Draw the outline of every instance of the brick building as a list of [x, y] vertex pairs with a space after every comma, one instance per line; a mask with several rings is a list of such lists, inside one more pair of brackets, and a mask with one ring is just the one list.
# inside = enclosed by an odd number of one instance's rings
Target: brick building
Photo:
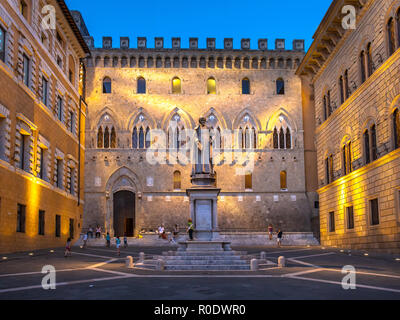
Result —
[[[64, 245], [68, 237], [78, 238], [82, 225], [83, 201], [84, 132], [86, 108], [84, 101], [84, 67], [82, 61], [90, 52], [75, 23], [64, 1], [0, 0], [0, 194], [0, 252], [10, 252], [60, 246]], [[51, 24], [55, 16], [55, 29]]]
[[[400, 0], [341, 1], [335, 0], [332, 4], [314, 36], [314, 40], [297, 73], [303, 80], [303, 89], [304, 105], [315, 105], [315, 119], [316, 125], [315, 138], [317, 149], [318, 183], [320, 202], [321, 241], [323, 245], [360, 249], [371, 249], [399, 253], [400, 246], [400, 103]], [[343, 29], [342, 22], [344, 16], [341, 9], [346, 5], [355, 6], [356, 18], [356, 29]]]

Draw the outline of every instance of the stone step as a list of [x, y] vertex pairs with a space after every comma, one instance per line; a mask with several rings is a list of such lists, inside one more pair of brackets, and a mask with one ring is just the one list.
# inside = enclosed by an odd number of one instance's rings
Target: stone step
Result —
[[227, 265], [247, 265], [250, 263], [244, 260], [234, 260], [228, 259], [230, 260], [165, 260], [165, 265], [167, 266], [182, 265], [222, 265], [220, 264]]
[[219, 251], [215, 252], [211, 251], [178, 251], [176, 252], [175, 252], [174, 256], [221, 256], [227, 256], [242, 255], [246, 255], [247, 253], [248, 252], [238, 251]]
[[234, 256], [236, 255], [228, 256], [211, 256], [207, 255], [203, 256], [161, 256], [157, 255], [152, 257], [155, 259], [172, 260], [223, 260], [227, 259], [234, 260], [240, 260], [243, 258], [240, 256]]
[[246, 264], [247, 265], [236, 265], [232, 264], [228, 265], [222, 264], [224, 265], [167, 265], [165, 266], [165, 270], [170, 271], [233, 271], [250, 270], [250, 266]]

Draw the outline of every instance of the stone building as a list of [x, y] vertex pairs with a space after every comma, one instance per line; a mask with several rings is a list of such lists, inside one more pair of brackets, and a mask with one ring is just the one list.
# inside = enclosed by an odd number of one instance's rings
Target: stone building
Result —
[[[131, 48], [129, 38], [121, 37], [118, 48], [113, 47], [112, 38], [104, 37], [102, 48], [91, 48], [92, 56], [87, 62], [87, 97], [88, 109], [86, 127], [85, 180], [85, 204], [84, 227], [99, 225], [112, 234], [136, 234], [142, 230], [151, 231], [163, 223], [169, 230], [175, 223], [185, 227], [190, 212], [185, 190], [191, 186], [190, 178], [192, 166], [181, 161], [174, 152], [181, 147], [176, 137], [186, 129], [195, 129], [200, 117], [205, 117], [215, 132], [233, 132], [229, 135], [233, 143], [218, 142], [214, 149], [225, 150], [233, 159], [222, 158], [216, 163], [217, 185], [221, 190], [218, 204], [219, 226], [222, 231], [265, 231], [269, 223], [286, 231], [309, 232], [318, 227], [314, 222], [318, 216], [318, 199], [304, 173], [314, 167], [305, 164], [305, 158], [315, 153], [312, 129], [309, 134], [304, 132], [305, 122], [315, 122], [313, 117], [303, 116], [301, 89], [301, 78], [294, 73], [304, 56], [304, 40], [294, 40], [292, 51], [285, 48], [285, 40], [277, 39], [274, 50], [268, 49], [268, 39], [259, 39], [258, 50], [250, 50], [250, 39], [241, 40], [241, 49], [233, 49], [233, 39], [224, 39], [224, 49], [216, 49], [216, 39], [208, 37], [205, 48], [199, 48], [197, 38], [189, 39], [189, 48], [182, 48], [180, 38], [172, 38], [172, 48], [166, 48], [163, 38], [155, 38], [154, 47], [148, 46], [147, 39], [138, 37], [136, 49]], [[152, 165], [146, 157], [153, 148], [151, 133], [155, 128], [166, 134], [170, 153], [163, 155], [162, 164]], [[254, 168], [248, 169], [247, 157], [254, 157]]]
[[78, 238], [82, 226], [83, 200], [84, 131], [86, 107], [84, 101], [84, 66], [81, 62], [90, 52], [75, 23], [64, 1], [58, 0], [35, 1], [31, 0], [0, 0], [0, 182], [0, 252], [23, 251], [64, 245], [68, 237]]
[[[400, 97], [400, 0], [338, 1], [334, 0], [332, 4], [314, 36], [314, 40], [297, 73], [307, 85], [303, 87], [304, 105], [315, 105], [316, 138], [320, 208], [321, 240], [323, 245], [360, 249], [371, 249], [398, 253], [400, 249]], [[343, 29], [350, 22], [342, 12], [343, 5], [355, 6], [356, 18], [355, 29]]]

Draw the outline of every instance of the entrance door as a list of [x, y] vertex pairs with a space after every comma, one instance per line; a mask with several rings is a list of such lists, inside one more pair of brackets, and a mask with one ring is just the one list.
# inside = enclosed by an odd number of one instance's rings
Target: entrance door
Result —
[[117, 236], [123, 237], [126, 232], [127, 237], [131, 237], [134, 235], [135, 221], [135, 193], [128, 191], [120, 191], [114, 194], [114, 205], [113, 203], [114, 211], [114, 235]]

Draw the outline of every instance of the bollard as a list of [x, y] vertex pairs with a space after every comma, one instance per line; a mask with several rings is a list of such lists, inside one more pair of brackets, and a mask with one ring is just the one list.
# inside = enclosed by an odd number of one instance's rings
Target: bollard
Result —
[[133, 257], [131, 256], [127, 256], [126, 259], [126, 267], [132, 269], [134, 268], [133, 259]]
[[286, 267], [286, 261], [284, 256], [280, 256], [278, 259], [278, 267], [282, 268], [285, 267]]
[[251, 269], [251, 271], [258, 271], [259, 266], [258, 261], [257, 259], [252, 259], [250, 263]]
[[165, 264], [164, 260], [160, 259], [158, 260], [157, 261], [156, 270], [161, 271], [163, 271], [165, 268]]
[[145, 253], [144, 252], [140, 252], [139, 255], [139, 263], [144, 263], [145, 257]]
[[260, 259], [262, 260], [266, 260], [266, 252], [261, 252], [260, 255]]

